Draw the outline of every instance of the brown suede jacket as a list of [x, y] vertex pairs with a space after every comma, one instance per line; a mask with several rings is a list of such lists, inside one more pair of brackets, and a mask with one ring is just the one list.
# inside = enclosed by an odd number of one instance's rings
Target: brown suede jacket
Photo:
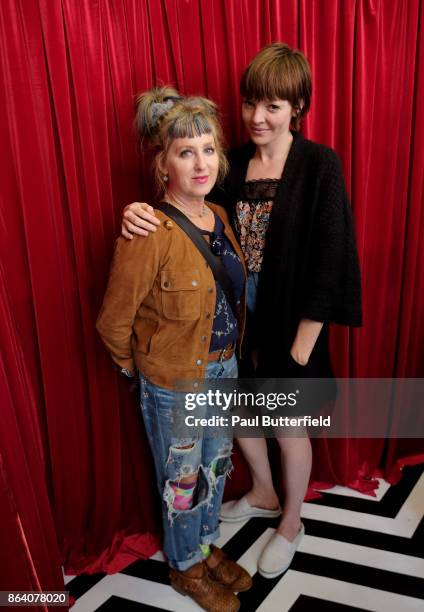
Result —
[[[136, 368], [154, 384], [173, 390], [175, 380], [203, 378], [207, 362], [215, 309], [216, 291], [215, 280], [210, 268], [191, 240], [178, 225], [158, 209], [155, 213], [162, 224], [147, 237], [135, 237], [130, 241], [121, 237], [117, 239], [108, 285], [96, 327], [114, 361], [121, 367], [134, 372]], [[226, 212], [222, 207], [209, 203], [209, 207], [220, 216], [225, 226], [224, 232], [244, 266], [243, 254], [230, 226]], [[245, 323], [245, 297], [239, 303], [238, 322], [240, 347]]]

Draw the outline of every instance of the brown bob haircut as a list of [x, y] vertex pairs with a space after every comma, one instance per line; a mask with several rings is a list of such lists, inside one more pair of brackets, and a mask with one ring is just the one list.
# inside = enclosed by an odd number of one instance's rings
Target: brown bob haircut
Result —
[[298, 50], [291, 49], [286, 43], [275, 42], [261, 49], [246, 68], [241, 78], [240, 92], [243, 98], [256, 101], [263, 100], [273, 100], [277, 99], [288, 100], [295, 112], [292, 123], [294, 129], [298, 130], [300, 126], [300, 120], [307, 112], [310, 106], [312, 91], [312, 84], [310, 67], [305, 55]]

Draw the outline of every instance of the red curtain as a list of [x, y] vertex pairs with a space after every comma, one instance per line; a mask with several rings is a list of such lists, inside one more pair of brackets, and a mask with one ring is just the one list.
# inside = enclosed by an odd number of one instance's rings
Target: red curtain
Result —
[[[183, 92], [209, 95], [220, 104], [229, 144], [241, 142], [244, 136], [240, 119], [238, 85], [243, 67], [262, 45], [281, 39], [305, 52], [312, 65], [314, 88], [312, 108], [304, 127], [306, 136], [334, 147], [341, 156], [354, 211], [363, 277], [365, 323], [361, 330], [333, 329], [332, 348], [337, 373], [342, 376], [424, 376], [424, 214], [423, 210], [424, 122], [419, 104], [424, 95], [424, 3], [420, 0], [320, 0], [55, 0], [3, 0], [0, 4], [1, 79], [0, 116], [3, 122], [0, 148], [2, 292], [1, 333], [7, 351], [2, 359], [2, 422], [0, 428], [2, 466], [0, 490], [12, 503], [2, 506], [0, 530], [8, 530], [11, 552], [20, 545], [21, 568], [32, 568], [21, 581], [24, 587], [36, 577], [42, 588], [60, 588], [59, 553], [67, 571], [115, 570], [138, 556], [150, 554], [159, 546], [155, 488], [149, 452], [140, 422], [136, 399], [112, 371], [110, 360], [95, 333], [94, 324], [105, 287], [109, 264], [123, 206], [150, 193], [150, 170], [138, 153], [132, 122], [134, 94], [159, 82], [175, 84]], [[314, 481], [339, 482], [365, 490], [381, 461], [383, 473], [395, 481], [402, 463], [424, 459], [422, 441], [339, 440], [314, 443]], [[241, 492], [248, 484], [238, 456], [239, 477], [231, 480], [231, 493]], [[0, 575], [7, 589], [11, 584], [3, 567]]]

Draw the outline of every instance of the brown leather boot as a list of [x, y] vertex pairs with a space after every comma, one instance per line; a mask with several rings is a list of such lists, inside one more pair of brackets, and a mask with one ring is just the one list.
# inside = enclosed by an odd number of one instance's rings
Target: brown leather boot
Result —
[[215, 581], [209, 576], [207, 567], [203, 563], [199, 563], [188, 570], [189, 575], [185, 572], [181, 572], [171, 568], [170, 574], [171, 586], [178, 592], [183, 595], [187, 595], [193, 599], [200, 607], [208, 612], [237, 612], [240, 607], [240, 602], [233, 592], [220, 583]]
[[226, 586], [233, 591], [238, 592], [246, 591], [252, 587], [252, 579], [248, 572], [234, 561], [226, 557], [225, 553], [219, 548], [211, 544], [211, 554], [206, 558], [204, 562], [207, 566], [210, 574], [215, 580]]

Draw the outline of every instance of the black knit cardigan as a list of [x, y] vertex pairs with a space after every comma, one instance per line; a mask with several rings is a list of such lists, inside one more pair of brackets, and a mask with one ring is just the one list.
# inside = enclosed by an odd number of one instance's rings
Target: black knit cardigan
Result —
[[[293, 140], [281, 179], [270, 218], [259, 282], [255, 326], [255, 343], [266, 358], [267, 363], [281, 361], [281, 355], [289, 351], [294, 339], [299, 322], [303, 318], [352, 326], [361, 326], [361, 288], [359, 264], [351, 210], [345, 186], [340, 162], [336, 153], [330, 148], [305, 139], [298, 132], [293, 132]], [[222, 187], [213, 191], [208, 198], [226, 207], [230, 218], [234, 219], [236, 202], [240, 200], [249, 162], [255, 151], [255, 145], [251, 142], [234, 149], [229, 152], [230, 171]]]

